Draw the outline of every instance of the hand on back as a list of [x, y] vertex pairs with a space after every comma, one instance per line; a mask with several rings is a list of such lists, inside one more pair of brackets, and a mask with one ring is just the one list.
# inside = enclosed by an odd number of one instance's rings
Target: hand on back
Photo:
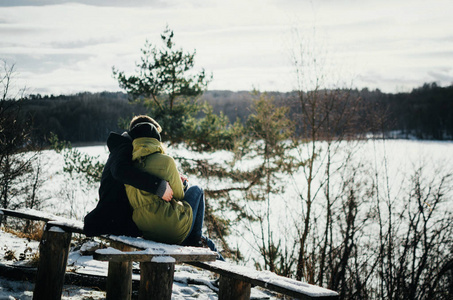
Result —
[[173, 192], [172, 188], [171, 188], [169, 183], [167, 181], [166, 185], [166, 189], [164, 195], [162, 197], [163, 200], [168, 202], [171, 201], [171, 200], [173, 196]]

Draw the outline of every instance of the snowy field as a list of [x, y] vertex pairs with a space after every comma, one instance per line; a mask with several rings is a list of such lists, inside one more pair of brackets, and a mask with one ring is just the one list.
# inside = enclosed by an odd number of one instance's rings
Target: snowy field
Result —
[[[332, 182], [336, 181], [340, 182], [347, 174], [343, 166], [348, 156], [352, 154], [350, 165], [360, 166], [363, 177], [367, 176], [381, 184], [381, 190], [391, 198], [404, 199], [413, 173], [419, 168], [423, 168], [423, 174], [428, 180], [453, 171], [453, 142], [402, 140], [388, 140], [384, 141], [373, 141], [354, 143], [345, 143], [340, 145], [332, 159], [332, 169], [340, 168], [332, 177]], [[98, 184], [88, 184], [78, 175], [71, 176], [63, 172], [64, 159], [62, 154], [47, 150], [39, 159], [43, 167], [43, 184], [37, 196], [44, 201], [41, 210], [54, 214], [82, 221], [84, 216], [95, 207], [98, 200]], [[271, 214], [270, 218], [271, 228], [280, 229], [273, 234], [297, 240], [295, 227], [303, 210], [303, 203], [300, 199], [304, 195], [306, 188], [305, 173], [301, 170], [290, 176], [281, 175], [280, 185], [282, 192], [270, 198]], [[247, 265], [248, 262], [252, 267], [258, 253], [256, 235], [260, 230], [256, 225], [243, 222], [232, 222], [231, 234], [227, 239], [229, 244], [240, 249]], [[203, 158], [213, 162], [227, 164], [232, 160], [233, 154], [226, 151], [220, 151], [213, 153], [198, 153], [190, 151], [180, 146], [168, 147], [168, 153], [175, 157]], [[250, 213], [259, 214], [265, 210], [264, 202], [248, 203], [243, 200], [244, 194], [240, 192], [233, 192], [229, 194], [233, 201], [237, 201], [238, 205]], [[189, 180], [192, 185], [196, 184], [206, 189], [215, 189], [228, 187], [228, 180], [211, 179], [207, 180], [189, 175]], [[108, 156], [107, 146], [91, 146], [76, 148], [82, 152], [98, 158], [101, 162], [105, 162]], [[320, 143], [316, 146], [320, 151], [320, 155], [316, 162], [317, 175], [314, 179], [317, 185], [324, 174], [322, 169], [326, 144]], [[250, 168], [260, 162], [255, 157], [243, 161], [237, 167], [243, 169]], [[220, 211], [219, 214], [232, 220], [236, 215], [229, 211]], [[309, 148], [302, 145], [299, 152], [302, 157], [308, 156]], [[315, 209], [323, 211], [322, 204], [314, 203]], [[215, 200], [207, 199], [215, 208]], [[333, 182], [332, 191], [339, 187]], [[373, 179], [375, 173], [378, 178]], [[450, 203], [453, 202], [450, 194]]]
[[[453, 170], [453, 142], [414, 141], [406, 140], [390, 140], [384, 142], [378, 141], [361, 142], [353, 146], [355, 164], [368, 167], [370, 173], [385, 175], [387, 193], [397, 199], [404, 188], [401, 183], [409, 183], [411, 174], [418, 168], [423, 168], [425, 176], [432, 178]], [[42, 211], [80, 220], [96, 206], [98, 185], [81, 182], [77, 176], [70, 176], [62, 171], [63, 156], [52, 151], [46, 151], [39, 160], [43, 166], [44, 181], [38, 197], [43, 200]], [[300, 171], [290, 177], [282, 178], [282, 193], [271, 199], [269, 204], [274, 208], [270, 217], [272, 228], [280, 229], [281, 236], [292, 237], [295, 221], [300, 217], [296, 214], [302, 211], [300, 197], [304, 189], [304, 173]], [[180, 264], [176, 269], [173, 299], [217, 299], [216, 282], [211, 273], [202, 271]], [[243, 264], [253, 266], [255, 260], [258, 260], [254, 230], [260, 230], [247, 223], [233, 223], [231, 233], [227, 240], [229, 244], [240, 249], [245, 258]], [[20, 264], [24, 261], [5, 261], [5, 253], [9, 250], [15, 251], [16, 257], [28, 247], [37, 252], [37, 242], [29, 242], [0, 231], [0, 255], [1, 263]], [[32, 283], [3, 280], [0, 283], [0, 299], [31, 299], [33, 287]], [[71, 252], [69, 265], [78, 272], [106, 274], [107, 270], [103, 263], [93, 261], [90, 257], [83, 256], [76, 250]], [[168, 152], [172, 156], [208, 158], [212, 162], [228, 163], [232, 158], [232, 154], [224, 151], [213, 153], [194, 153], [181, 147], [169, 147]], [[64, 299], [101, 299], [106, 296], [103, 292], [72, 286], [65, 286]], [[102, 162], [107, 159], [108, 155], [106, 146], [78, 147], [82, 152], [98, 157]], [[205, 188], [221, 187], [228, 183], [214, 180], [207, 181], [189, 176], [190, 184], [198, 184]], [[344, 144], [332, 160], [333, 167], [340, 166], [350, 152], [349, 145]], [[253, 297], [257, 299], [272, 299], [275, 298], [254, 288]], [[251, 204], [243, 203], [243, 208], [258, 211], [263, 204]], [[246, 168], [257, 163], [256, 159], [250, 159], [239, 167]], [[452, 209], [453, 199], [451, 194], [447, 196], [449, 205], [448, 209]], [[301, 155], [306, 155], [308, 150], [301, 146]], [[231, 197], [240, 198], [244, 195], [232, 193]], [[317, 148], [324, 150], [326, 145], [320, 143]], [[321, 168], [323, 162], [321, 160], [317, 162]], [[337, 176], [342, 177], [343, 173], [339, 172]], [[228, 216], [230, 212], [221, 212]]]
[[[215, 277], [212, 273], [182, 264], [177, 264], [174, 279], [172, 299], [176, 300], [183, 299], [217, 299], [218, 285]], [[38, 250], [39, 242], [21, 238], [6, 232], [1, 229], [0, 234], [1, 247], [0, 250], [0, 263], [4, 265], [26, 267], [30, 265], [30, 259]], [[106, 276], [108, 266], [107, 262], [94, 261], [91, 255], [82, 255], [83, 249], [87, 245], [83, 245], [78, 247], [73, 248], [69, 254], [67, 272], [72, 272], [80, 274], [88, 274]], [[2, 277], [0, 272], [0, 300], [13, 299], [32, 299], [34, 284], [27, 281], [10, 280]], [[72, 300], [93, 299], [105, 299], [105, 292], [93, 288], [70, 285], [63, 286], [63, 294], [62, 299]], [[252, 299], [278, 299], [269, 293], [253, 288], [252, 291]], [[133, 274], [133, 280], [139, 280], [139, 274]], [[139, 268], [137, 263], [133, 268]]]

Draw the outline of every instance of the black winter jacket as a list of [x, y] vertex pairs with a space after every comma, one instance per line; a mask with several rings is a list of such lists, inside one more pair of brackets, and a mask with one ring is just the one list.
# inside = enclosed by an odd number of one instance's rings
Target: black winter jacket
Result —
[[135, 236], [141, 236], [141, 233], [135, 224], [132, 219], [132, 210], [127, 197], [124, 184], [130, 185], [142, 190], [155, 194], [158, 189], [167, 184], [157, 177], [133, 167], [132, 162], [132, 140], [126, 135], [121, 135], [111, 132], [108, 138], [107, 143], [110, 153], [102, 174], [101, 182], [99, 190], [99, 201], [95, 209], [86, 215], [84, 219], [84, 233], [89, 236], [108, 234]]

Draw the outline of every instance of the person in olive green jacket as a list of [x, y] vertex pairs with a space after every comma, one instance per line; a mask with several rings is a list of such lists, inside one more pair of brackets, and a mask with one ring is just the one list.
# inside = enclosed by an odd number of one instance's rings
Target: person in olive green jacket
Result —
[[128, 198], [133, 210], [132, 218], [136, 225], [143, 233], [143, 238], [160, 242], [172, 244], [181, 244], [189, 234], [191, 230], [193, 218], [192, 209], [188, 202], [184, 201], [184, 188], [179, 171], [173, 158], [165, 153], [159, 132], [154, 124], [147, 122], [137, 123], [128, 133], [133, 139], [133, 145], [132, 160], [137, 167], [168, 182], [173, 191], [173, 199], [169, 201], [165, 201], [155, 195], [129, 185], [125, 185]]

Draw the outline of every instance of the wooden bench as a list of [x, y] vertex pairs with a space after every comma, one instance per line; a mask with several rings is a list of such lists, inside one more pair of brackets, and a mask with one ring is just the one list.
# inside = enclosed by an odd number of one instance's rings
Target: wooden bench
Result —
[[[251, 286], [259, 286], [272, 291], [301, 299], [338, 299], [338, 293], [333, 291], [277, 275], [270, 272], [264, 272], [219, 261], [215, 261], [216, 254], [208, 249], [162, 244], [142, 239], [122, 236], [105, 235], [100, 238], [109, 240], [111, 248], [97, 250], [93, 256], [97, 260], [109, 262], [106, 292], [106, 299], [130, 299], [132, 292], [132, 262], [140, 262], [140, 274], [139, 299], [171, 299], [175, 263], [186, 263], [216, 273], [220, 275], [219, 288], [219, 300], [232, 299], [250, 299]], [[59, 217], [33, 210], [17, 211], [0, 209], [0, 225], [2, 214], [15, 217], [46, 222], [45, 229], [39, 247], [40, 257], [33, 297], [35, 299], [61, 299], [64, 280], [72, 233], [83, 233], [83, 226], [82, 222]]]
[[[212, 261], [216, 259], [217, 255], [209, 249], [162, 244], [138, 238], [109, 235], [104, 235], [100, 237], [107, 240], [113, 248], [101, 252], [101, 258], [106, 256], [104, 260], [109, 262], [106, 292], [106, 299], [130, 299], [132, 294], [132, 261], [141, 261], [141, 276], [139, 294], [139, 299], [149, 299], [155, 297], [155, 299], [170, 299], [171, 295], [174, 273], [174, 262], [205, 261]], [[61, 299], [70, 245], [73, 233], [83, 234], [83, 222], [73, 220], [47, 214], [34, 210], [17, 211], [4, 209], [0, 209], [2, 214], [19, 218], [46, 222], [42, 238], [39, 247], [40, 256], [33, 295], [33, 299]], [[124, 253], [120, 251], [129, 251], [125, 256], [118, 259], [110, 259], [108, 253], [112, 253], [112, 249], [114, 254]], [[143, 251], [134, 251], [138, 249]]]
[[[96, 260], [105, 261], [109, 262], [109, 269], [108, 280], [114, 281], [131, 280], [131, 274], [122, 272], [114, 273], [110, 271], [111, 264], [121, 264], [132, 265], [132, 261], [140, 262], [140, 276], [139, 299], [171, 299], [174, 275], [175, 263], [193, 262], [202, 261], [215, 261], [217, 254], [208, 249], [204, 248], [186, 247], [174, 245], [163, 244], [136, 238], [132, 238], [123, 236], [111, 236], [109, 238], [119, 244], [123, 244], [136, 249], [144, 249], [140, 251], [121, 251], [110, 248], [97, 250], [92, 257]], [[120, 277], [125, 279], [119, 280]]]
[[251, 286], [258, 286], [282, 294], [299, 299], [313, 300], [314, 299], [320, 300], [329, 299], [338, 299], [339, 296], [337, 292], [313, 285], [278, 275], [268, 271], [258, 271], [252, 268], [235, 265], [220, 261], [213, 262], [192, 262], [191, 265], [216, 273], [220, 275], [219, 288], [219, 299], [250, 299]]

